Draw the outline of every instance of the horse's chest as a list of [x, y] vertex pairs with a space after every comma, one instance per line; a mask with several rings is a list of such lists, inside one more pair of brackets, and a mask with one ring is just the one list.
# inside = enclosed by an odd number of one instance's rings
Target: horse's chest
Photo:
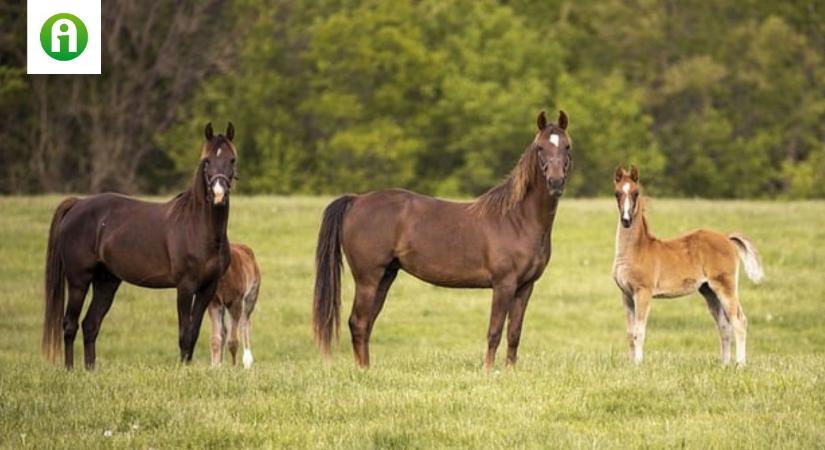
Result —
[[634, 279], [632, 266], [621, 261], [614, 261], [613, 277], [615, 282], [620, 289], [625, 292], [632, 292]]

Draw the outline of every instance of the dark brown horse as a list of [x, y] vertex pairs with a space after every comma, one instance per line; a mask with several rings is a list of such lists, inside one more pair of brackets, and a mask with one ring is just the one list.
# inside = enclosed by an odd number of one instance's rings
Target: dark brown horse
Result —
[[[54, 361], [59, 353], [61, 337], [65, 344], [65, 362], [67, 369], [73, 366], [73, 344], [78, 328], [78, 320], [89, 286], [93, 286], [93, 298], [82, 324], [86, 368], [93, 368], [95, 363], [95, 342], [102, 322], [122, 281], [149, 288], [176, 288], [181, 361], [190, 362], [204, 313], [214, 293], [218, 280], [229, 264], [229, 245], [226, 234], [229, 211], [229, 193], [234, 175], [236, 152], [233, 144], [234, 128], [230, 122], [225, 135], [214, 135], [211, 123], [206, 126], [201, 158], [189, 188], [167, 203], [151, 203], [116, 194], [101, 194], [82, 199], [68, 198], [56, 208], [50, 228], [45, 275], [45, 315], [42, 349], [47, 358]], [[64, 310], [65, 285], [68, 289], [68, 302]]]
[[396, 189], [339, 197], [328, 206], [323, 215], [316, 255], [316, 277], [313, 316], [315, 341], [323, 354], [329, 355], [331, 342], [339, 328], [341, 251], [345, 254], [356, 284], [354, 303], [349, 323], [356, 362], [363, 367], [369, 366], [369, 337], [399, 268], [433, 285], [457, 288], [493, 288], [493, 295], [485, 367], [492, 369], [505, 320], [508, 316], [508, 364], [515, 364], [525, 310], [535, 282], [545, 270], [551, 256], [551, 231], [558, 204], [571, 164], [570, 140], [566, 132], [568, 120], [564, 112], [560, 112], [557, 124], [548, 123], [543, 111], [538, 117], [538, 133], [507, 178], [471, 203], [451, 202]]

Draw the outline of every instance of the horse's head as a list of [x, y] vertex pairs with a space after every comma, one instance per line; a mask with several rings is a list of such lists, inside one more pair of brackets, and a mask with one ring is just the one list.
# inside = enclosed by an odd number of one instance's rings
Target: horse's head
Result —
[[206, 196], [213, 205], [222, 205], [226, 204], [235, 174], [236, 150], [233, 143], [234, 135], [234, 127], [232, 123], [228, 124], [225, 134], [214, 135], [211, 122], [205, 127], [205, 137], [206, 141], [203, 146], [201, 158], [204, 178], [206, 185]]
[[614, 191], [620, 215], [620, 219], [623, 227], [628, 228], [631, 226], [639, 209], [639, 199], [641, 186], [639, 183], [639, 175], [638, 170], [635, 165], [632, 165], [630, 171], [627, 171], [620, 166], [615, 169], [614, 176]]
[[571, 141], [566, 131], [568, 124], [568, 118], [564, 111], [560, 111], [556, 124], [549, 123], [543, 110], [537, 117], [538, 132], [532, 145], [537, 153], [541, 172], [543, 176], [549, 193], [554, 196], [560, 196], [564, 189], [569, 171], [572, 165]]

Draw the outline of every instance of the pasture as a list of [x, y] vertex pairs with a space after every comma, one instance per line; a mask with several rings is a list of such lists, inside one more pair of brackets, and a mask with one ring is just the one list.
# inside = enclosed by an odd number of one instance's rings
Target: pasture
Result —
[[[741, 276], [741, 300], [749, 319], [748, 366], [742, 370], [718, 365], [718, 333], [700, 295], [674, 300], [654, 300], [649, 322], [644, 363], [638, 367], [627, 361], [624, 310], [611, 276], [617, 213], [613, 199], [562, 200], [555, 226], [551, 264], [535, 289], [526, 314], [517, 368], [504, 368], [506, 345], [500, 346], [495, 372], [482, 371], [491, 291], [434, 288], [402, 273], [390, 293], [371, 340], [371, 369], [356, 369], [345, 325], [330, 364], [322, 363], [312, 343], [310, 321], [316, 236], [320, 215], [329, 198], [233, 197], [229, 238], [252, 246], [264, 277], [252, 328], [253, 369], [209, 368], [209, 326], [205, 320], [191, 367], [179, 365], [174, 292], [122, 286], [97, 340], [97, 370], [69, 372], [42, 361], [39, 348], [43, 309], [43, 267], [48, 224], [59, 197], [0, 197], [0, 446], [7, 448], [116, 448], [335, 447], [349, 448], [518, 447], [564, 447], [808, 448], [825, 446], [825, 213], [824, 202], [650, 200], [648, 214], [654, 235], [665, 237], [700, 226], [746, 233], [761, 251], [767, 279], [758, 287]], [[343, 324], [352, 305], [352, 279], [344, 272]], [[79, 335], [75, 345], [78, 368], [83, 345]]]

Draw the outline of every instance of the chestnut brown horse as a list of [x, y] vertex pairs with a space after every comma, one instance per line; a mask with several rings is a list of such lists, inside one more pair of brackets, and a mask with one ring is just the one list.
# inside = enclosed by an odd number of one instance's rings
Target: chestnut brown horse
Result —
[[650, 231], [646, 217], [638, 170], [634, 165], [629, 172], [618, 167], [614, 174], [614, 189], [620, 216], [617, 227], [616, 246], [613, 274], [615, 282], [621, 291], [626, 311], [628, 339], [631, 359], [637, 363], [642, 362], [647, 320], [652, 298], [674, 298], [700, 291], [719, 330], [722, 364], [729, 364], [731, 335], [735, 334], [738, 365], [745, 365], [747, 320], [739, 300], [738, 292], [739, 256], [742, 260], [748, 277], [757, 284], [763, 277], [763, 271], [756, 248], [750, 240], [738, 233], [726, 235], [710, 230], [700, 229], [676, 238], [665, 240], [656, 238]]
[[505, 321], [509, 316], [507, 364], [515, 364], [525, 310], [535, 282], [545, 270], [551, 256], [551, 232], [558, 205], [571, 165], [571, 142], [566, 131], [569, 118], [561, 111], [556, 124], [549, 123], [542, 111], [537, 120], [538, 131], [516, 166], [507, 178], [471, 203], [451, 202], [397, 189], [338, 197], [325, 209], [320, 230], [316, 256], [316, 278], [313, 314], [314, 332], [317, 344], [323, 355], [329, 355], [331, 342], [339, 328], [341, 251], [345, 254], [355, 281], [355, 298], [349, 321], [355, 360], [362, 368], [369, 365], [369, 340], [374, 324], [399, 269], [434, 285], [456, 288], [492, 288], [493, 294], [485, 367], [492, 369]]
[[[228, 345], [232, 358], [232, 364], [236, 366], [239, 343], [239, 334], [244, 348], [242, 359], [243, 367], [250, 368], [253, 362], [250, 339], [251, 323], [251, 315], [256, 304], [261, 281], [261, 275], [252, 250], [248, 246], [233, 242], [230, 247], [230, 265], [219, 281], [217, 289], [208, 309], [212, 325], [212, 333], [211, 346], [212, 354], [211, 363], [213, 367], [219, 366], [222, 360], [224, 344]], [[228, 332], [224, 321], [225, 310], [228, 310], [231, 318]], [[225, 341], [228, 334], [229, 340]]]
[[[229, 211], [229, 194], [234, 176], [236, 150], [233, 144], [234, 128], [230, 122], [225, 135], [214, 135], [211, 123], [206, 126], [201, 158], [188, 189], [167, 203], [151, 203], [116, 194], [99, 194], [82, 199], [68, 198], [57, 207], [50, 227], [45, 274], [45, 314], [42, 349], [47, 358], [54, 361], [60, 349], [61, 336], [65, 346], [65, 366], [73, 368], [73, 344], [78, 328], [79, 317], [89, 286], [93, 287], [92, 300], [82, 324], [86, 368], [93, 368], [95, 363], [95, 343], [103, 320], [122, 281], [149, 288], [176, 288], [181, 361], [187, 362], [191, 360], [204, 313], [219, 280], [229, 263], [229, 245], [226, 234]], [[64, 307], [66, 286], [68, 286], [68, 303]]]

